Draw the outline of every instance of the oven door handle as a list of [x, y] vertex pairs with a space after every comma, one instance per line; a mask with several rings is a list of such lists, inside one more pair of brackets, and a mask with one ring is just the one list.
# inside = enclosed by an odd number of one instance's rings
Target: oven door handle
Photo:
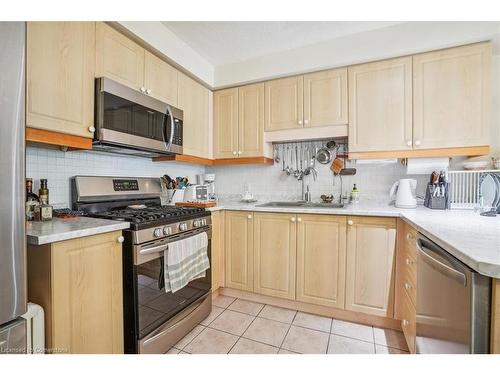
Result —
[[139, 252], [139, 254], [143, 255], [153, 253], [164, 251], [168, 250], [168, 244], [163, 244], [161, 245], [155, 246], [153, 247], [141, 249]]

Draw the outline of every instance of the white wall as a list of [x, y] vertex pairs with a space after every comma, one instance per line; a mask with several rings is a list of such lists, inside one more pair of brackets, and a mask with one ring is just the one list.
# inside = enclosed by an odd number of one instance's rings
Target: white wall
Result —
[[[216, 175], [216, 190], [221, 199], [239, 199], [244, 190], [245, 184], [250, 184], [251, 191], [261, 202], [277, 200], [296, 200], [301, 198], [301, 182], [292, 176], [284, 176], [281, 165], [276, 164], [272, 166], [266, 165], [241, 165], [207, 168]], [[343, 192], [350, 192], [354, 183], [356, 183], [362, 199], [387, 201], [390, 188], [395, 181], [401, 178], [416, 178], [418, 182], [417, 194], [423, 195], [428, 176], [407, 176], [405, 168], [399, 162], [395, 164], [377, 165], [357, 165], [357, 172], [355, 176], [343, 176]], [[313, 201], [319, 201], [322, 194], [333, 194], [337, 197], [340, 191], [340, 177], [334, 178], [329, 165], [315, 164], [318, 171], [318, 179], [314, 183], [311, 176], [306, 177], [305, 183], [310, 185]], [[355, 166], [353, 161], [351, 166]]]
[[411, 54], [491, 39], [500, 34], [500, 23], [496, 22], [408, 22], [388, 27], [350, 35], [308, 46], [269, 55], [241, 62], [215, 67], [215, 79], [214, 86], [218, 88], [243, 83], [335, 67], [344, 66], [370, 61]]
[[27, 146], [26, 151], [26, 177], [34, 179], [34, 192], [38, 192], [40, 178], [47, 178], [50, 192], [50, 203], [56, 208], [70, 207], [71, 202], [70, 185], [70, 177], [77, 175], [148, 177], [159, 177], [164, 174], [172, 176], [187, 176], [192, 181], [196, 181], [195, 174], [204, 173], [205, 167], [175, 162], [154, 162], [146, 158], [122, 156], [107, 153], [82, 151], [63, 152], [58, 150], [34, 146]]
[[186, 70], [211, 87], [214, 85], [214, 67], [194, 50], [174, 34], [159, 21], [122, 21], [118, 23], [149, 44], [161, 53], [165, 55], [173, 62]]

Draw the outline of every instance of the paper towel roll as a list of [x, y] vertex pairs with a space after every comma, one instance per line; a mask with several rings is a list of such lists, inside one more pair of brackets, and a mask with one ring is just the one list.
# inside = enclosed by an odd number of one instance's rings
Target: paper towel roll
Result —
[[449, 157], [444, 157], [442, 158], [421, 158], [407, 159], [407, 168], [406, 173], [409, 175], [413, 175], [430, 174], [434, 171], [439, 172], [442, 170], [447, 171], [449, 166]]

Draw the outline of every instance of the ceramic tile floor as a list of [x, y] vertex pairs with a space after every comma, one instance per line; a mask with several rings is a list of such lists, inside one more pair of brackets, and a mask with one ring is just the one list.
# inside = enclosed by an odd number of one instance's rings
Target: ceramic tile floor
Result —
[[220, 295], [214, 299], [211, 314], [173, 347], [167, 354], [323, 354], [400, 354], [407, 353], [407, 346], [401, 332], [357, 324], [253, 302]]

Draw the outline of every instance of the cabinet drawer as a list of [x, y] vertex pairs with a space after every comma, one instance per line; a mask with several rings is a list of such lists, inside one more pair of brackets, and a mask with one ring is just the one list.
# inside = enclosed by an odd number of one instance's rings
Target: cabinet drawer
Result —
[[416, 311], [414, 306], [411, 302], [407, 294], [406, 294], [403, 302], [402, 319], [402, 329], [410, 352], [415, 354], [416, 323]]
[[417, 252], [416, 245], [417, 231], [409, 225], [405, 224], [404, 244], [403, 247], [405, 251], [408, 255], [409, 256], [415, 260], [416, 260]]

